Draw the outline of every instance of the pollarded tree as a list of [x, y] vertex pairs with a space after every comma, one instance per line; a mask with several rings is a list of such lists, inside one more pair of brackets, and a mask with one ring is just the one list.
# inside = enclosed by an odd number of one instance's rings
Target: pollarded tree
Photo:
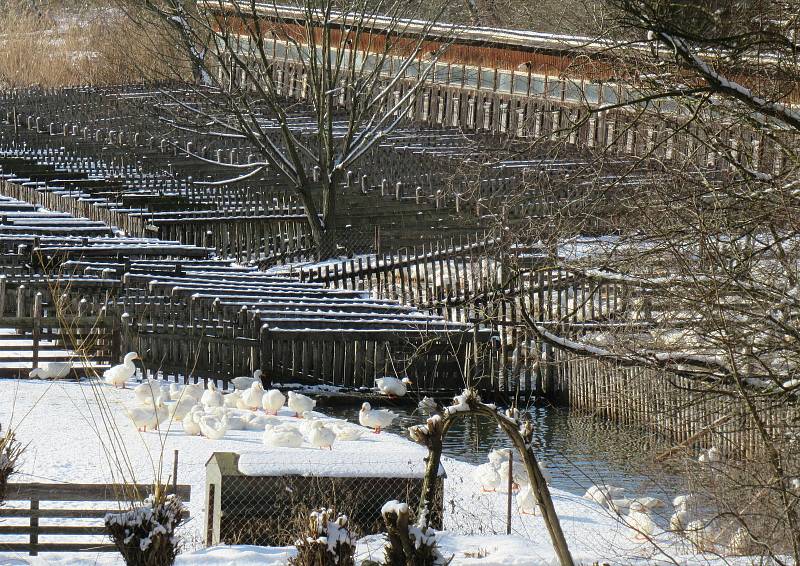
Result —
[[[419, 3], [400, 0], [373, 2], [366, 0], [298, 0], [282, 3], [213, 0], [191, 3], [180, 0], [139, 0], [166, 23], [164, 28], [186, 47], [195, 70], [191, 84], [184, 80], [183, 86], [192, 92], [193, 101], [187, 104], [184, 91], [177, 97], [165, 91], [168, 102], [158, 107], [162, 120], [169, 126], [192, 135], [246, 142], [253, 150], [254, 159], [248, 164], [229, 164], [201, 158], [238, 171], [228, 182], [252, 179], [266, 171], [281, 178], [302, 201], [319, 257], [328, 257], [336, 251], [337, 200], [348, 170], [403, 121], [455, 29], [447, 26], [436, 28], [436, 42], [432, 41], [435, 18], [424, 21], [413, 20]], [[288, 61], [298, 72], [296, 85], [281, 66]], [[428, 3], [425, 13], [442, 13]]]

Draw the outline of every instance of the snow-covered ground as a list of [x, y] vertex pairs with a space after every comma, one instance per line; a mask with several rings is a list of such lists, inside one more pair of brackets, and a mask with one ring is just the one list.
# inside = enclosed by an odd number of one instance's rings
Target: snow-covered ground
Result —
[[[242, 460], [258, 471], [258, 462], [286, 461], [286, 468], [307, 473], [341, 471], [371, 473], [380, 465], [383, 471], [392, 470], [399, 475], [418, 472], [426, 450], [398, 435], [365, 433], [358, 441], [336, 442], [331, 452], [324, 453], [308, 445], [295, 449], [273, 449], [263, 445], [261, 431], [229, 431], [223, 440], [215, 441], [185, 434], [179, 423], [169, 431], [139, 433], [125, 414], [124, 406], [135, 402], [131, 390], [117, 390], [105, 385], [85, 383], [0, 380], [0, 424], [15, 426], [19, 440], [29, 444], [18, 481], [97, 483], [121, 481], [118, 463], [124, 456], [139, 483], [153, 481], [161, 464], [164, 479], [170, 474], [174, 449], [179, 451], [178, 482], [192, 485], [192, 500], [188, 505], [192, 518], [186, 527], [187, 550], [179, 564], [285, 564], [292, 550], [249, 547], [202, 549], [205, 479], [205, 464], [213, 451], [233, 451], [242, 454]], [[472, 565], [546, 564], [554, 562], [554, 554], [541, 516], [520, 515], [514, 506], [511, 536], [506, 536], [506, 495], [483, 492], [473, 478], [475, 466], [447, 458], [442, 461], [447, 474], [445, 497], [445, 531], [439, 538], [446, 555], [454, 555], [453, 566]], [[665, 560], [658, 548], [683, 557], [683, 562], [708, 563], [704, 558], [691, 555], [682, 539], [657, 531], [656, 544], [634, 540], [634, 532], [603, 508], [590, 501], [553, 489], [554, 503], [574, 557], [581, 562], [652, 563]], [[52, 555], [39, 558], [0, 552], [0, 564], [119, 564], [117, 555]], [[361, 540], [360, 554], [374, 558], [381, 556], [380, 543], [374, 537]], [[110, 440], [107, 424], [111, 421], [124, 450]], [[295, 421], [288, 411], [279, 418]], [[354, 407], [351, 421], [356, 424], [358, 415]]]

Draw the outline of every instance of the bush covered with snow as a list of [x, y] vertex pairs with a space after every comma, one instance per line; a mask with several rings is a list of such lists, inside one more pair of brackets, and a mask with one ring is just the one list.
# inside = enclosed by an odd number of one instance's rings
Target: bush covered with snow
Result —
[[183, 519], [185, 507], [176, 495], [157, 496], [151, 495], [141, 505], [124, 512], [106, 514], [105, 525], [113, 542], [119, 550], [127, 566], [172, 566], [179, 551], [179, 540], [174, 532]]
[[355, 566], [355, 557], [356, 543], [348, 528], [348, 518], [344, 515], [336, 515], [334, 520], [334, 510], [322, 508], [309, 514], [306, 530], [296, 542], [297, 555], [290, 560], [290, 566]]
[[410, 523], [410, 510], [407, 504], [396, 501], [389, 501], [383, 507], [381, 511], [388, 530], [388, 543], [385, 549], [385, 566], [406, 566], [410, 564], [417, 566], [444, 566], [450, 562], [441, 553], [437, 544], [434, 530], [424, 525], [424, 521], [420, 521], [416, 524]]
[[0, 426], [0, 505], [5, 499], [6, 486], [11, 475], [15, 472], [21, 456], [24, 451], [25, 447], [18, 442], [12, 429], [2, 433], [2, 426]]

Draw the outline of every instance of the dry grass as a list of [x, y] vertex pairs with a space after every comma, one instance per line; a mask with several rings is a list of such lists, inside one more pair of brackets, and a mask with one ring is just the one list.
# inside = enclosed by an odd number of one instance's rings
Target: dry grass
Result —
[[175, 77], [175, 69], [185, 68], [180, 54], [163, 34], [139, 13], [132, 20], [119, 8], [51, 6], [40, 10], [32, 10], [24, 0], [10, 0], [0, 23], [0, 88], [17, 88], [31, 86], [54, 87], [74, 85], [95, 85], [145, 82]]

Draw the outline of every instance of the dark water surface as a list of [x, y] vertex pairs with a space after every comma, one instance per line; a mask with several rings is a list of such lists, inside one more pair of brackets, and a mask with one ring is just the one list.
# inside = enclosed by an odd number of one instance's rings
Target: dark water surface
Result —
[[[582, 496], [589, 485], [603, 483], [626, 488], [627, 497], [646, 495], [663, 498], [667, 504], [676, 494], [685, 493], [685, 482], [678, 471], [655, 461], [655, 453], [665, 446], [656, 439], [637, 429], [622, 427], [612, 423], [549, 406], [535, 406], [528, 409], [534, 426], [534, 440], [537, 456], [546, 466], [554, 487]], [[508, 440], [493, 421], [476, 417], [467, 417], [455, 423], [445, 441], [444, 455], [475, 464], [486, 462], [489, 450], [511, 446]], [[424, 422], [426, 416], [410, 408], [391, 407], [400, 417], [388, 431], [401, 434], [406, 427]], [[324, 413], [357, 422], [356, 407], [325, 407]]]

